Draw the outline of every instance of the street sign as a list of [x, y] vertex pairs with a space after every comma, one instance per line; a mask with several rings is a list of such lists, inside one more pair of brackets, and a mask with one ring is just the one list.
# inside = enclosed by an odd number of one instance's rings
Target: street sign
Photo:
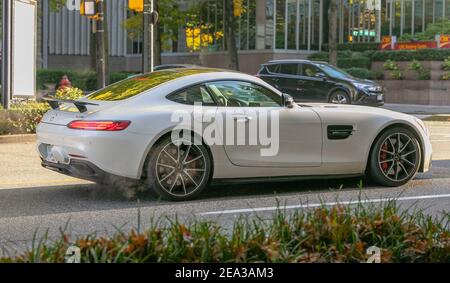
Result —
[[36, 50], [37, 2], [33, 0], [3, 0], [3, 10], [2, 61], [2, 83], [3, 105], [7, 109], [10, 104], [10, 100], [14, 97], [34, 97], [36, 90]]
[[35, 80], [36, 68], [36, 25], [37, 21], [36, 16], [37, 10], [35, 1], [16, 1], [14, 3], [12, 19], [13, 20], [12, 31], [12, 67], [12, 96], [35, 96], [36, 86]]

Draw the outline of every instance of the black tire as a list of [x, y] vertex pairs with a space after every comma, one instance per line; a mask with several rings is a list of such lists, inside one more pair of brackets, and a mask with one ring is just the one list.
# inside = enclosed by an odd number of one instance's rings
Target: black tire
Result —
[[[182, 144], [178, 141], [173, 141], [169, 135], [160, 141], [151, 151], [147, 165], [147, 184], [162, 198], [166, 200], [177, 201], [183, 201], [192, 199], [198, 196], [207, 185], [210, 179], [212, 165], [210, 156], [208, 151], [204, 145], [198, 145], [184, 139]], [[180, 143], [180, 146], [175, 145]]]
[[[396, 127], [387, 130], [380, 135], [374, 143], [369, 160], [369, 173], [372, 180], [380, 185], [392, 187], [402, 186], [411, 180], [417, 173], [420, 166], [422, 157], [420, 145], [415, 134], [406, 128]], [[400, 143], [398, 142], [400, 138]]]
[[329, 98], [329, 103], [340, 104], [351, 104], [351, 99], [349, 95], [345, 92], [341, 90], [339, 90], [332, 93]]

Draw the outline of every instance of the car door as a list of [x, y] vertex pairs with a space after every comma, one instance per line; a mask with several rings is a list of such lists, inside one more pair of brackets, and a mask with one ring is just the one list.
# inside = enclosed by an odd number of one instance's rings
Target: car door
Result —
[[267, 72], [263, 74], [259, 74], [259, 77], [267, 82], [282, 92], [290, 95], [297, 101], [301, 101], [301, 91], [300, 87], [302, 82], [298, 80], [298, 76], [300, 71], [298, 63], [281, 63], [279, 64], [272, 64], [266, 66]]
[[334, 84], [330, 78], [320, 76], [324, 74], [322, 70], [315, 65], [308, 63], [303, 63], [301, 66], [301, 79], [304, 81], [303, 86], [303, 96], [305, 99], [305, 101], [320, 102], [328, 102], [328, 95]]
[[[313, 167], [320, 166], [322, 162], [322, 132], [321, 121], [318, 115], [310, 109], [295, 105], [293, 109], [282, 106], [282, 100], [280, 95], [258, 84], [245, 81], [217, 81], [205, 84], [219, 103], [217, 114], [222, 117], [222, 137], [224, 149], [230, 161], [237, 166], [266, 167]], [[267, 131], [264, 131], [264, 125], [267, 125]]]

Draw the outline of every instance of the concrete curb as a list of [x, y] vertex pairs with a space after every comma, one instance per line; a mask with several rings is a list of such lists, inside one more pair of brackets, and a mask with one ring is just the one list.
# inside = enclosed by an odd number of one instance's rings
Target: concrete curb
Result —
[[34, 134], [23, 134], [21, 135], [6, 135], [0, 136], [0, 144], [18, 143], [35, 142], [36, 142], [36, 135]]

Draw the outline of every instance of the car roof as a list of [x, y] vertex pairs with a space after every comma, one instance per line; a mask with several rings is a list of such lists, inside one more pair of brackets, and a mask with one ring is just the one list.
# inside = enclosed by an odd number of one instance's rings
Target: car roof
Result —
[[274, 64], [287, 63], [313, 63], [313, 61], [304, 59], [283, 59], [281, 60], [272, 60], [262, 65]]

